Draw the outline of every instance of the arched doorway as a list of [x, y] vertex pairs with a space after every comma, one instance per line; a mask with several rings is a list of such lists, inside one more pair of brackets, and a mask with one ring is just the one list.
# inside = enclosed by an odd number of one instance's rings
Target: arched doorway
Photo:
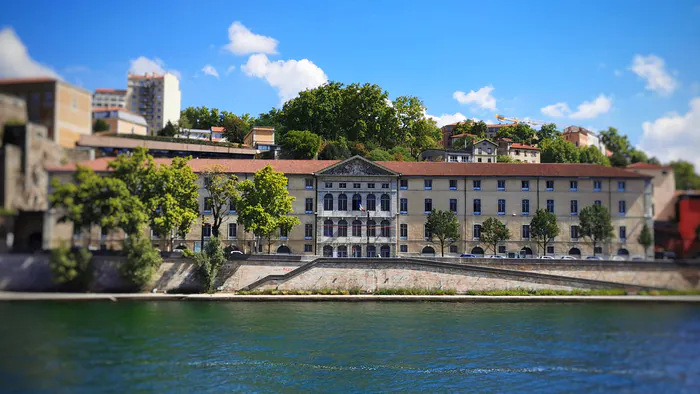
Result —
[[362, 257], [362, 250], [360, 246], [358, 245], [353, 245], [352, 248], [352, 256], [355, 257]]
[[333, 247], [329, 245], [327, 245], [323, 247], [323, 256], [326, 257], [332, 257], [333, 255]]
[[390, 257], [390, 247], [387, 245], [383, 245], [382, 247], [381, 245], [380, 252], [382, 257], [386, 258]]
[[520, 252], [521, 257], [530, 258], [532, 258], [533, 254], [533, 252], [531, 248], [527, 247], [523, 247]]
[[581, 252], [580, 249], [576, 248], [571, 248], [568, 253], [568, 255], [572, 256], [579, 257], [581, 256]]
[[40, 251], [42, 248], [42, 234], [38, 232], [37, 232], [30, 234], [28, 241], [28, 246], [30, 250], [35, 251]]
[[617, 255], [620, 256], [627, 257], [629, 256], [629, 252], [628, 250], [624, 248], [620, 248], [619, 250], [618, 248]]
[[291, 251], [289, 247], [285, 245], [281, 245], [283, 246], [278, 247], [277, 252], [279, 254], [291, 254]]
[[337, 257], [348, 257], [347, 248], [347, 246], [338, 246], [337, 251]]
[[482, 257], [484, 256], [484, 252], [483, 248], [476, 246], [478, 247], [474, 247], [471, 251], [471, 255], [472, 254], [478, 257]]
[[372, 245], [368, 245], [370, 246], [367, 246], [367, 257], [376, 257], [376, 247]]
[[430, 246], [427, 246], [423, 248], [421, 252], [424, 255], [435, 255], [435, 250], [434, 248]]

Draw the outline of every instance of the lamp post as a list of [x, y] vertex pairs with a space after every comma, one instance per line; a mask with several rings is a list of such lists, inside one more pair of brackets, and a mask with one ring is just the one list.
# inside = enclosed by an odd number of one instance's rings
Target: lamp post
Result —
[[[369, 225], [370, 213], [368, 209], [367, 212], [367, 229], [366, 233], [367, 235], [366, 248], [366, 252], [368, 258], [369, 256]], [[376, 227], [375, 230], [376, 232]]]

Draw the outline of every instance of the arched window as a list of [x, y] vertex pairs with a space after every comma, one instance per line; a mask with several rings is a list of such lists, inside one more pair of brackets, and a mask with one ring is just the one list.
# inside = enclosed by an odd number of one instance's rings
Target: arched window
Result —
[[346, 257], [348, 256], [347, 251], [347, 246], [338, 246], [337, 251], [337, 257]]
[[390, 247], [387, 245], [383, 245], [382, 247], [381, 245], [380, 252], [381, 256], [386, 258], [390, 257]]
[[333, 235], [333, 221], [329, 219], [324, 221], [324, 236], [328, 237], [332, 237]]
[[619, 250], [618, 248], [617, 255], [620, 256], [624, 256], [622, 257], [629, 256], [629, 252], [628, 250], [624, 248], [620, 248]]
[[380, 228], [380, 233], [382, 237], [390, 237], [391, 235], [391, 226], [389, 221], [387, 220], [383, 220], [380, 224], [381, 230]]
[[435, 253], [435, 251], [433, 247], [427, 246], [423, 248], [421, 253], [425, 255], [434, 255]]
[[359, 245], [353, 245], [352, 248], [352, 257], [362, 257], [362, 253], [361, 248]]
[[343, 220], [340, 220], [338, 223], [338, 237], [347, 237], [347, 225], [348, 227], [347, 221]]
[[374, 220], [368, 220], [367, 225], [367, 236], [370, 237], [375, 237], [376, 235], [376, 224]]
[[352, 198], [352, 210], [355, 211], [359, 211], [360, 209], [361, 204], [362, 200], [361, 196], [358, 194], [354, 194]]
[[367, 257], [376, 257], [376, 247], [372, 245], [368, 245], [367, 248]]
[[289, 247], [285, 245], [282, 245], [277, 249], [277, 253], [280, 254], [291, 254], [291, 251]]
[[376, 198], [374, 194], [368, 194], [366, 200], [366, 210], [369, 211], [375, 211], [376, 209]]
[[472, 254], [479, 257], [483, 257], [484, 253], [484, 252], [483, 248], [476, 246], [478, 247], [474, 247], [471, 251], [471, 255]]
[[571, 248], [568, 253], [568, 254], [572, 256], [576, 256], [580, 257], [581, 256], [581, 252], [580, 249], [576, 248]]
[[332, 211], [333, 209], [333, 196], [330, 194], [326, 194], [324, 197], [324, 210], [327, 211]]
[[358, 237], [362, 236], [362, 222], [359, 220], [354, 220], [352, 223], [352, 236], [354, 237]]
[[347, 197], [345, 194], [341, 194], [338, 198], [338, 210], [341, 211], [347, 211], [348, 209], [347, 201]]
[[390, 198], [388, 194], [382, 194], [381, 198], [380, 199], [381, 211], [390, 211]]
[[531, 248], [527, 247], [523, 247], [520, 252], [521, 257], [522, 256], [524, 256], [527, 258], [532, 258], [533, 252]]
[[332, 257], [333, 255], [333, 247], [328, 245], [327, 245], [323, 247], [323, 256], [326, 257]]

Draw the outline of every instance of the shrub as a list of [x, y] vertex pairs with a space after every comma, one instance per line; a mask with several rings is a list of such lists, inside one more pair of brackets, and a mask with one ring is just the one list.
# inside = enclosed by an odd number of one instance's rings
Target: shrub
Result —
[[215, 291], [215, 281], [219, 270], [225, 260], [224, 251], [218, 238], [212, 237], [206, 244], [203, 251], [200, 253], [195, 254], [195, 262], [198, 268], [206, 291], [210, 293]]
[[183, 251], [182, 256], [185, 258], [192, 258], [196, 255], [195, 254], [192, 250], [188, 249], [183, 249]]
[[88, 289], [91, 279], [91, 261], [92, 255], [86, 248], [70, 249], [63, 245], [51, 251], [50, 262], [50, 266], [54, 283], [61, 285], [66, 291], [84, 291]]
[[123, 241], [123, 252], [126, 254], [127, 260], [126, 264], [122, 265], [121, 270], [122, 277], [137, 289], [142, 290], [146, 285], [150, 283], [155, 273], [162, 262], [162, 259], [158, 251], [153, 247], [148, 239], [147, 240], [141, 231], [129, 236]]

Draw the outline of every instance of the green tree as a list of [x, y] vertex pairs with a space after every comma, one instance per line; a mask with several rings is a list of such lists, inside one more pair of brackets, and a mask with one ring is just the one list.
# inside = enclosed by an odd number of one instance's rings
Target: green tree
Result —
[[651, 247], [653, 242], [652, 235], [650, 230], [646, 223], [645, 223], [637, 239], [638, 243], [643, 246], [645, 251], [645, 257], [649, 257], [648, 251], [649, 247]]
[[70, 291], [84, 291], [88, 289], [92, 278], [91, 265], [92, 254], [85, 248], [70, 249], [62, 244], [61, 246], [52, 250], [49, 260], [49, 264], [52, 274], [52, 279], [54, 283], [62, 285], [63, 289]]
[[597, 164], [606, 166], [610, 166], [610, 161], [597, 147], [593, 146], [589, 146], [587, 147], [579, 147], [579, 162], [582, 163], [593, 164]]
[[109, 125], [105, 120], [101, 119], [97, 119], [93, 124], [93, 132], [98, 133], [96, 132], [100, 132], [109, 131]]
[[513, 163], [515, 162], [513, 158], [509, 156], [505, 155], [497, 155], [497, 163]]
[[486, 244], [491, 246], [494, 254], [496, 254], [498, 244], [502, 242], [507, 241], [511, 238], [511, 233], [505, 224], [495, 218], [489, 218], [483, 222], [481, 229], [480, 240]]
[[541, 154], [541, 163], [579, 163], [580, 152], [575, 145], [561, 138], [543, 140], [540, 144]]
[[630, 162], [630, 154], [633, 149], [626, 135], [621, 135], [615, 127], [609, 127], [608, 129], [600, 132], [600, 138], [606, 148], [612, 152], [612, 155], [610, 159], [611, 165], [615, 167], [626, 167]]
[[430, 236], [429, 239], [433, 243], [435, 238], [440, 245], [441, 250], [441, 254], [444, 258], [444, 245], [449, 245], [458, 240], [460, 235], [459, 224], [457, 217], [453, 212], [449, 211], [435, 210], [433, 209], [426, 219], [425, 229]]
[[410, 150], [403, 146], [397, 146], [388, 151], [392, 156], [393, 154], [393, 160], [398, 161], [415, 161], [415, 160], [412, 156]]
[[487, 124], [483, 121], [479, 121], [474, 123], [473, 122], [471, 133], [475, 135], [477, 139], [478, 138], [481, 139], [486, 138], [486, 133], [488, 129], [488, 128]]
[[466, 121], [458, 122], [452, 130], [451, 135], [472, 134], [473, 134], [472, 130], [474, 126], [474, 122], [470, 120], [464, 120]]
[[528, 124], [522, 123], [518, 123], [508, 127], [503, 127], [498, 131], [503, 130], [510, 134], [511, 138], [515, 142], [526, 144], [532, 144], [536, 134], [535, 130], [531, 128]]
[[471, 135], [465, 135], [463, 136], [458, 138], [453, 142], [452, 147], [453, 149], [466, 150], [471, 150], [473, 146], [476, 141], [475, 137]]
[[328, 141], [319, 154], [318, 157], [321, 160], [343, 160], [351, 157], [351, 153], [346, 140], [342, 136], [336, 141]]
[[535, 240], [537, 244], [541, 249], [544, 255], [547, 255], [547, 246], [553, 239], [559, 235], [560, 229], [557, 223], [556, 215], [543, 209], [538, 209], [535, 214], [530, 224], [531, 237]]
[[673, 168], [676, 184], [676, 190], [695, 190], [700, 189], [700, 176], [696, 172], [693, 164], [687, 161], [680, 160], [672, 162], [668, 164]]
[[212, 232], [214, 237], [219, 237], [220, 227], [224, 221], [228, 219], [231, 207], [236, 208], [239, 202], [240, 198], [237, 188], [237, 176], [226, 173], [224, 167], [220, 165], [215, 165], [202, 172], [201, 174], [205, 181], [204, 187], [211, 200], [211, 209], [213, 221], [212, 226]]
[[249, 124], [234, 114], [224, 111], [224, 114], [222, 118], [221, 125], [225, 130], [223, 134], [224, 138], [229, 142], [236, 143], [243, 143], [245, 135], [247, 134], [250, 129]]
[[174, 137], [178, 132], [179, 131], [175, 125], [169, 120], [168, 120], [166, 124], [162, 129], [158, 131], [157, 135], [159, 136], [170, 137]]
[[559, 138], [561, 137], [561, 132], [557, 129], [556, 124], [552, 123], [542, 125], [540, 129], [536, 133], [538, 140], [541, 142], [545, 140], [549, 140]]
[[382, 149], [375, 149], [371, 151], [370, 151], [368, 155], [367, 156], [368, 159], [374, 161], [394, 161], [394, 155]]
[[319, 136], [308, 131], [303, 131], [291, 130], [286, 133], [281, 145], [285, 153], [289, 155], [294, 159], [314, 159], [319, 151], [321, 146], [321, 139]]
[[425, 118], [420, 120], [416, 121], [412, 129], [412, 136], [408, 137], [409, 145], [413, 157], [416, 158], [423, 150], [440, 147], [439, 142], [441, 139], [441, 132], [434, 120]]
[[594, 255], [596, 254], [595, 250], [598, 245], [609, 242], [613, 236], [613, 228], [611, 216], [607, 208], [601, 205], [596, 204], [582, 209], [579, 215], [580, 235], [589, 240], [594, 250]]
[[127, 262], [121, 265], [120, 269], [122, 277], [132, 285], [137, 290], [143, 290], [145, 286], [149, 284], [161, 263], [162, 259], [157, 249], [153, 247], [149, 239], [144, 236], [144, 231], [142, 230], [129, 235], [123, 242], [123, 248], [122, 252], [126, 255]]
[[215, 286], [216, 278], [221, 267], [225, 261], [224, 251], [218, 238], [213, 236], [205, 245], [202, 252], [195, 254], [195, 263], [204, 282], [204, 285], [206, 292], [212, 293], [216, 290]]
[[283, 173], [274, 171], [270, 165], [266, 166], [254, 174], [253, 180], [248, 180], [238, 183], [238, 189], [241, 195], [238, 212], [238, 223], [244, 226], [246, 230], [251, 232], [260, 240], [264, 238], [268, 239], [268, 253], [270, 253], [271, 237], [282, 225], [288, 229], [300, 223], [296, 216], [288, 216], [292, 211], [292, 204], [295, 198], [290, 196], [286, 187], [288, 181]]
[[219, 126], [221, 121], [220, 117], [221, 115], [218, 109], [210, 109], [204, 106], [200, 107], [188, 107], [181, 111], [181, 117], [186, 117], [191, 124], [191, 128], [198, 129], [209, 129], [213, 126]]

